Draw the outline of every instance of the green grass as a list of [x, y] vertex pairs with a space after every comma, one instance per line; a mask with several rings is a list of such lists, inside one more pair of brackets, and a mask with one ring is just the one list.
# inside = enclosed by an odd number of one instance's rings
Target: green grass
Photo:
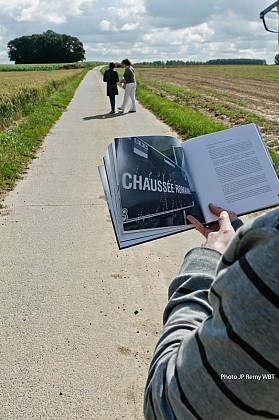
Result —
[[278, 153], [275, 152], [269, 149], [269, 152], [273, 161], [273, 163], [278, 174], [279, 174], [279, 157]]
[[28, 113], [18, 125], [10, 129], [0, 132], [0, 192], [11, 189], [14, 185], [16, 180], [20, 178], [28, 163], [35, 155], [37, 150], [43, 139], [60, 116], [72, 98], [79, 84], [89, 69], [89, 68], [67, 81], [64, 85], [59, 87], [58, 91], [53, 94], [42, 104], [36, 104], [29, 109]]
[[158, 117], [179, 133], [184, 140], [201, 135], [222, 130], [226, 128], [223, 124], [217, 123], [193, 110], [187, 108], [171, 101], [153, 92], [141, 84], [138, 84], [137, 91], [137, 98], [143, 105], [145, 107], [151, 111]]

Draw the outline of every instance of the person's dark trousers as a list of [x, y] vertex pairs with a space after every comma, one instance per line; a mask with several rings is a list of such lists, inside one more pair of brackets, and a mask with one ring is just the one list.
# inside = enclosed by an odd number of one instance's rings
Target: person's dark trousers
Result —
[[109, 97], [111, 105], [111, 110], [114, 111], [115, 109], [115, 95], [113, 95], [109, 96]]

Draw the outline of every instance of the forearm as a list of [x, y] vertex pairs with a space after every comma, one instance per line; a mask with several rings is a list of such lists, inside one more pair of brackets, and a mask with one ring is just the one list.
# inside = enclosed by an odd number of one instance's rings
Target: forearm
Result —
[[[230, 412], [233, 418], [251, 419], [257, 417], [279, 418], [278, 381], [245, 380], [243, 373], [254, 375], [279, 375], [278, 366], [278, 335], [279, 314], [277, 309], [279, 296], [278, 278], [279, 222], [279, 211], [276, 211], [247, 225], [236, 234], [218, 265], [217, 274], [213, 281], [213, 260], [217, 261], [218, 253], [212, 250], [194, 251], [187, 255], [180, 274], [171, 285], [171, 296], [164, 315], [164, 331], [155, 351], [147, 383], [145, 398], [145, 415], [148, 420], [207, 418], [224, 419]], [[209, 300], [207, 300], [207, 289], [210, 285]]]
[[[205, 248], [195, 248], [186, 255], [179, 275], [172, 282], [169, 288], [169, 300], [164, 313], [164, 329], [160, 339], [156, 347], [150, 370], [146, 388], [145, 403], [145, 408], [146, 418], [152, 418], [152, 402], [150, 406], [151, 392], [160, 388], [161, 376], [167, 371], [170, 360], [176, 357], [180, 344], [184, 340], [191, 337], [193, 333], [207, 317], [211, 315], [212, 309], [208, 301], [208, 291], [215, 276], [217, 266], [221, 256], [217, 251]], [[161, 398], [166, 398], [167, 390]], [[157, 400], [158, 395], [153, 398]]]
[[183, 323], [187, 322], [188, 317], [190, 323], [194, 321], [188, 314], [188, 309], [194, 305], [199, 317], [207, 316], [212, 311], [208, 303], [208, 296], [207, 292], [215, 276], [218, 263], [221, 257], [220, 253], [211, 249], [199, 247], [191, 250], [186, 255], [179, 274], [171, 283], [169, 287], [169, 300], [164, 313], [163, 321], [166, 328], [179, 313], [183, 313], [184, 318]]
[[[208, 291], [212, 283], [216, 276], [217, 267], [221, 259], [221, 255], [218, 251], [204, 247], [199, 247], [191, 250], [186, 255], [179, 274], [172, 282], [169, 287], [169, 300], [165, 309], [163, 318], [164, 330], [162, 336], [163, 341], [168, 336], [168, 340], [177, 339], [182, 339], [187, 332], [199, 327], [199, 326], [204, 319], [211, 315], [212, 309], [208, 299]], [[239, 228], [243, 223], [238, 219], [232, 223], [235, 230]]]

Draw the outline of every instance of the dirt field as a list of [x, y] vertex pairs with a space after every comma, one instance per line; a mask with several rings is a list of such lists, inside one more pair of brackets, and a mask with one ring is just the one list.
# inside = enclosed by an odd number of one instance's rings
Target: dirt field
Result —
[[154, 90], [174, 101], [192, 108], [229, 127], [250, 122], [258, 123], [267, 145], [275, 151], [279, 152], [279, 66], [252, 66], [244, 65], [240, 66], [224, 65], [222, 66], [189, 66], [174, 68], [142, 68], [138, 69], [139, 80]]

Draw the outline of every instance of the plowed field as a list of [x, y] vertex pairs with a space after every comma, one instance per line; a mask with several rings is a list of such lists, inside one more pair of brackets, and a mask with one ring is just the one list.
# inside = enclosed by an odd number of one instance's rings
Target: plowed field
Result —
[[139, 81], [143, 83], [153, 90], [186, 107], [190, 107], [229, 127], [250, 122], [254, 122], [259, 125], [264, 138], [268, 146], [275, 151], [279, 152], [279, 66], [252, 66], [248, 65], [238, 66], [229, 65], [217, 66], [202, 66], [189, 66], [173, 68], [141, 68], [137, 69]]

